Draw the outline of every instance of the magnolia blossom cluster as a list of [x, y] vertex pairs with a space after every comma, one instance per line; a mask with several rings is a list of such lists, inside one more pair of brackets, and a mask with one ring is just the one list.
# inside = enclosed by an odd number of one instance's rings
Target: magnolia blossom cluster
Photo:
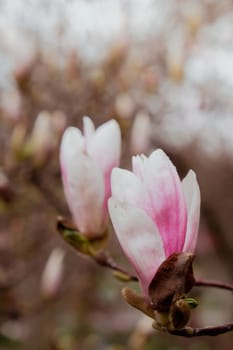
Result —
[[198, 231], [200, 210], [200, 192], [195, 173], [191, 170], [181, 182], [175, 167], [164, 152], [158, 148], [148, 157], [141, 155], [132, 157], [132, 171], [118, 168], [120, 157], [121, 139], [119, 126], [116, 121], [112, 120], [105, 123], [95, 130], [92, 121], [85, 116], [83, 135], [79, 129], [71, 127], [66, 130], [63, 136], [60, 155], [62, 176], [66, 198], [76, 225], [80, 232], [89, 238], [93, 238], [100, 235], [105, 231], [108, 224], [108, 212], [122, 248], [135, 270], [145, 296], [148, 296], [148, 288], [160, 264], [173, 253], [189, 252], [193, 253], [195, 249]]

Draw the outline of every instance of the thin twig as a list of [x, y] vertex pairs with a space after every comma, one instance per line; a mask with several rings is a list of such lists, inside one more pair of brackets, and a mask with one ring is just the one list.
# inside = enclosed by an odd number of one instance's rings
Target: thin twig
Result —
[[128, 277], [126, 278], [131, 281], [138, 281], [138, 279], [136, 276], [132, 275], [127, 271], [117, 265], [117, 264], [110, 255], [105, 252], [102, 252], [95, 256], [93, 256], [93, 257], [95, 261], [96, 262], [100, 265], [104, 267], [108, 268], [112, 270], [123, 274]]
[[[118, 266], [116, 262], [114, 261], [110, 255], [104, 252], [103, 252], [97, 256], [94, 257], [94, 260], [100, 265], [108, 268], [115, 271], [122, 273], [127, 276], [128, 280], [131, 281], [138, 281], [138, 277], [129, 273], [129, 272], [122, 268]], [[220, 282], [218, 281], [200, 279], [195, 281], [195, 286], [204, 287], [210, 287], [223, 289], [231, 291], [233, 291], [233, 285], [229, 283]]]
[[179, 330], [169, 331], [169, 333], [173, 335], [187, 337], [206, 336], [215, 336], [229, 332], [233, 330], [233, 323], [228, 323], [230, 324], [226, 324], [218, 326], [201, 328], [195, 328], [187, 327], [183, 329]]
[[231, 291], [233, 291], [233, 285], [228, 283], [221, 282], [212, 280], [204, 280], [200, 279], [195, 281], [195, 286], [206, 287], [210, 287], [223, 289]]

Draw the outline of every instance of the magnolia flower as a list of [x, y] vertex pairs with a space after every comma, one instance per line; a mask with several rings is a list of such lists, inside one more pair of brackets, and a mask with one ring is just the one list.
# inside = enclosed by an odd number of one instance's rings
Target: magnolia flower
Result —
[[198, 231], [200, 210], [200, 192], [195, 173], [191, 169], [181, 183], [176, 169], [170, 160], [162, 150], [158, 149], [151, 154], [148, 158], [144, 155], [140, 156], [136, 156], [132, 158], [132, 172], [117, 168], [113, 170], [111, 180], [112, 196], [109, 202], [109, 210], [113, 225], [122, 248], [135, 269], [143, 291], [146, 296], [148, 296], [148, 288], [160, 264], [173, 253], [177, 253], [186, 252], [193, 253], [196, 245]]
[[94, 125], [90, 118], [84, 117], [83, 121], [84, 125], [84, 130], [83, 135], [78, 128], [72, 127], [68, 127], [63, 135], [61, 144], [60, 157], [61, 169], [65, 195], [75, 223], [80, 232], [84, 234], [89, 238], [92, 238], [102, 234], [106, 227], [108, 217], [107, 202], [111, 195], [110, 178], [113, 167], [118, 166], [120, 158], [121, 138], [119, 126], [115, 120], [110, 120], [99, 127], [95, 130]]

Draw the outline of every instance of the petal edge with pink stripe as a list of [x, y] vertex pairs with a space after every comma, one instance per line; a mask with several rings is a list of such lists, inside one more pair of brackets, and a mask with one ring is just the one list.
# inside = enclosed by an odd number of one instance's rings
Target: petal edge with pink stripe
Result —
[[109, 210], [113, 226], [121, 246], [124, 252], [135, 269], [139, 279], [142, 289], [147, 296], [148, 294], [148, 287], [162, 261], [164, 261], [165, 257], [162, 240], [156, 227], [149, 217], [140, 209], [134, 207], [128, 204], [120, 202], [112, 197], [109, 201]]
[[167, 257], [176, 252], [181, 252], [184, 244], [187, 224], [187, 210], [180, 180], [177, 171], [175, 167], [167, 156], [162, 150], [159, 149], [154, 151], [144, 163], [144, 167], [142, 174], [146, 189], [150, 199], [153, 210], [153, 215], [152, 220], [156, 223], [163, 240], [165, 252]]
[[200, 191], [195, 172], [190, 170], [182, 182], [182, 185], [187, 207], [188, 213], [188, 218], [186, 235], [183, 250], [185, 252], [189, 252], [194, 253], [196, 246], [198, 234], [200, 215], [200, 204], [201, 200], [200, 195]]

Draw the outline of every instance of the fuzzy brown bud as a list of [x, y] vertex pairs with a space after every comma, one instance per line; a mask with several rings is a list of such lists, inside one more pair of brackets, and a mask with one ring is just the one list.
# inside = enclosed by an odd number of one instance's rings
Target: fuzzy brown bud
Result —
[[190, 314], [191, 314], [190, 308], [188, 304], [185, 300], [186, 299], [179, 299], [174, 303], [172, 304], [169, 315], [169, 328], [172, 329], [181, 329], [185, 327], [185, 326], [188, 322], [190, 318]]

